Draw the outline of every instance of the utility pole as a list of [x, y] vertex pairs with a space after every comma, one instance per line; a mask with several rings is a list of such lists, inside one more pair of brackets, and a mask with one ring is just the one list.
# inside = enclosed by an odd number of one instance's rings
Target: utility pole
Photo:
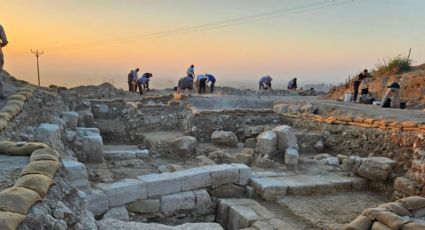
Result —
[[409, 61], [411, 53], [412, 48], [410, 48], [409, 51], [408, 58], [407, 56], [407, 61]]
[[38, 83], [39, 88], [40, 86], [40, 78], [39, 63], [39, 58], [43, 53], [43, 51], [39, 51], [37, 50], [35, 51], [31, 50], [32, 53], [36, 55], [35, 56], [37, 60], [37, 67]]

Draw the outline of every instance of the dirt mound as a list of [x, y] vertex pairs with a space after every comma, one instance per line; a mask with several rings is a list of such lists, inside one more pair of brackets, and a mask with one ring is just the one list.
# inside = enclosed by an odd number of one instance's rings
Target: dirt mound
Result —
[[[414, 67], [410, 71], [403, 73], [397, 74], [393, 74], [375, 75], [373, 76], [369, 85], [369, 90], [374, 97], [379, 100], [384, 96], [386, 90], [386, 86], [394, 81], [396, 81], [400, 83], [401, 88], [400, 92], [402, 101], [406, 101], [408, 107], [413, 108], [421, 109], [425, 108], [425, 64]], [[333, 99], [337, 100], [342, 97], [343, 97], [345, 93], [349, 92], [353, 93], [353, 80], [348, 83], [332, 88], [329, 92], [325, 97], [329, 99]]]
[[123, 95], [126, 93], [122, 90], [115, 88], [112, 84], [108, 83], [104, 83], [97, 86], [92, 85], [86, 86], [80, 86], [73, 88], [70, 89], [70, 91], [76, 94], [81, 97], [86, 98], [109, 98], [118, 96]]

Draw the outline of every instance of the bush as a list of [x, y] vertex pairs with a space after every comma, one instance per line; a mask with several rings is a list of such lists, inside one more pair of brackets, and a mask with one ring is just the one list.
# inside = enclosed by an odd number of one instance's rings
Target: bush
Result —
[[412, 61], [402, 57], [403, 56], [399, 55], [393, 58], [389, 58], [388, 57], [387, 62], [382, 63], [376, 64], [376, 72], [380, 74], [392, 73], [396, 74], [405, 72], [410, 70]]

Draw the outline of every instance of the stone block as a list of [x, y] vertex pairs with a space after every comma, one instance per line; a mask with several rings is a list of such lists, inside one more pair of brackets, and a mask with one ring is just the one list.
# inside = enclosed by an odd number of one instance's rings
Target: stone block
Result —
[[256, 151], [260, 153], [261, 156], [267, 155], [275, 151], [277, 147], [277, 135], [272, 131], [268, 131], [261, 133], [257, 138]]
[[214, 204], [211, 200], [211, 198], [207, 191], [203, 189], [204, 190], [199, 190], [193, 191], [194, 195], [195, 195], [196, 205], [196, 213], [200, 215], [205, 215], [212, 214], [214, 211]]
[[180, 193], [173, 194], [167, 195], [165, 195], [161, 197], [161, 212], [165, 214], [166, 215], [171, 215], [176, 213], [177, 212], [181, 211], [194, 209], [196, 201], [195, 200], [195, 194], [192, 192], [182, 192]]
[[79, 111], [78, 114], [79, 115], [78, 122], [78, 126], [87, 127], [95, 127], [95, 122], [93, 113], [90, 111], [84, 110], [86, 111]]
[[114, 207], [130, 203], [135, 201], [141, 199], [147, 198], [147, 189], [145, 184], [139, 180], [133, 179], [126, 179], [109, 184], [98, 184], [97, 187], [103, 191], [108, 197], [110, 207]]
[[85, 192], [89, 192], [90, 190], [90, 184], [88, 180], [88, 176], [85, 165], [77, 161], [71, 160], [63, 160], [62, 162], [64, 167], [68, 173], [68, 178], [70, 181], [72, 185]]
[[370, 158], [366, 158], [362, 159], [362, 162], [358, 170], [358, 174], [363, 177], [370, 180], [375, 181], [383, 181], [387, 180], [388, 176], [391, 174], [393, 166], [397, 163], [396, 162], [388, 158], [384, 157], [368, 157]]
[[137, 159], [138, 158], [146, 158], [150, 156], [150, 153], [148, 149], [142, 149], [144, 150], [139, 150], [135, 151]]
[[99, 216], [106, 212], [109, 208], [109, 204], [108, 197], [102, 190], [97, 189], [93, 189], [89, 195], [87, 197], [87, 204], [88, 210], [94, 214], [95, 216]]
[[221, 185], [235, 183], [239, 183], [240, 180], [239, 175], [239, 169], [231, 165], [223, 164], [221, 165], [214, 165], [204, 166], [201, 168], [208, 170], [210, 173], [211, 178], [213, 187], [217, 187]]
[[258, 218], [257, 214], [250, 208], [246, 206], [231, 206], [230, 208], [229, 206], [228, 222], [227, 229], [230, 230], [237, 230], [250, 227]]
[[123, 151], [113, 150], [104, 150], [103, 153], [104, 158], [108, 160], [115, 160], [113, 159], [120, 160], [132, 159], [136, 158], [136, 152], [134, 151], [129, 151], [121, 150]]
[[251, 178], [249, 184], [254, 188], [256, 192], [262, 199], [266, 200], [271, 201], [275, 200], [276, 197], [286, 195], [288, 190], [288, 185], [284, 182], [278, 178]]
[[225, 146], [235, 147], [238, 145], [238, 141], [237, 137], [233, 132], [229, 131], [216, 131], [212, 133], [211, 137], [211, 141], [214, 145], [218, 145]]
[[404, 194], [410, 196], [418, 195], [419, 192], [417, 188], [417, 183], [407, 178], [403, 177], [397, 177], [394, 182], [394, 190], [396, 191]]
[[101, 136], [99, 135], [92, 135], [88, 136], [84, 136], [82, 141], [83, 145], [82, 144], [83, 153], [86, 157], [88, 163], [101, 163], [104, 161], [103, 156], [103, 141]]
[[67, 128], [72, 129], [76, 129], [78, 124], [79, 114], [76, 112], [70, 111], [72, 112], [62, 112], [61, 115], [62, 119], [65, 121], [66, 125]]
[[210, 173], [210, 171], [204, 168], [193, 168], [189, 169], [178, 171], [174, 173], [176, 176], [180, 178], [181, 182], [181, 191], [187, 191], [199, 189], [208, 187], [212, 185], [212, 179]]
[[198, 140], [194, 137], [190, 136], [182, 136], [184, 137], [179, 137], [171, 141], [170, 140], [170, 144], [171, 150], [170, 148], [171, 153], [176, 154], [186, 155], [191, 154], [195, 152], [195, 145], [197, 141]]
[[124, 206], [120, 206], [122, 207], [118, 207], [112, 208], [103, 215], [102, 219], [113, 219], [125, 221], [129, 221], [129, 214], [127, 210]]
[[161, 174], [151, 174], [138, 177], [138, 179], [146, 183], [147, 188], [148, 192], [148, 197], [151, 198], [157, 196], [174, 193], [181, 192], [181, 177], [176, 174], [178, 173], [163, 173]]
[[249, 180], [252, 176], [252, 172], [250, 167], [249, 167], [244, 164], [233, 164], [231, 165], [239, 169], [239, 182], [237, 182], [237, 184], [242, 185], [247, 185], [249, 181]]
[[142, 199], [131, 203], [128, 206], [128, 210], [132, 212], [138, 213], [142, 213], [142, 214], [146, 213], [151, 214], [158, 212], [160, 209], [160, 200], [158, 199]]
[[63, 148], [63, 144], [61, 140], [61, 132], [59, 127], [57, 124], [53, 124], [44, 123], [40, 124], [36, 131], [36, 137], [35, 137], [37, 141], [44, 143], [50, 146], [51, 148], [59, 150], [59, 149]]
[[296, 149], [288, 148], [290, 149], [286, 149], [285, 158], [284, 160], [286, 164], [293, 167], [297, 165], [298, 163], [299, 155], [297, 150]]
[[247, 138], [245, 141], [244, 146], [245, 148], [249, 148], [254, 149], [256, 148], [256, 144], [257, 142], [256, 138]]
[[218, 202], [217, 210], [216, 215], [216, 222], [218, 223], [225, 228], [228, 226], [229, 218], [229, 208], [235, 206], [245, 206], [259, 204], [255, 201], [250, 199], [219, 199]]
[[276, 134], [277, 138], [277, 149], [283, 151], [284, 151], [289, 148], [292, 148], [298, 150], [297, 138], [296, 137], [293, 128], [287, 125], [281, 125], [283, 126], [278, 126], [273, 129], [272, 131]]

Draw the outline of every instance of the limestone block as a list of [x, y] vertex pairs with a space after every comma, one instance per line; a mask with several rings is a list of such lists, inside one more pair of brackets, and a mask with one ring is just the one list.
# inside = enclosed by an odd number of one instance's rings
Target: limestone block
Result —
[[139, 213], [147, 213], [152, 214], [158, 212], [160, 209], [160, 200], [158, 199], [142, 199], [131, 203], [128, 206], [128, 210], [132, 212]]
[[250, 227], [258, 218], [257, 214], [250, 208], [246, 206], [231, 206], [229, 209], [227, 230], [237, 230]]
[[115, 160], [113, 159], [120, 160], [132, 159], [136, 158], [136, 152], [134, 151], [116, 150], [104, 150], [103, 153], [104, 158], [108, 160]]
[[129, 214], [127, 210], [124, 206], [122, 206], [118, 207], [112, 208], [103, 215], [103, 219], [115, 219], [125, 221], [129, 221]]
[[99, 230], [118, 230], [116, 229], [125, 230], [137, 230], [141, 229], [146, 230], [200, 230], [224, 230], [219, 224], [215, 223], [187, 223], [182, 225], [174, 226], [169, 226], [161, 224], [153, 223], [131, 222], [127, 222], [118, 220], [110, 219], [104, 219], [96, 222]]
[[100, 131], [96, 128], [77, 128], [77, 134], [78, 138], [82, 140], [82, 154], [87, 157], [84, 157], [87, 159], [88, 163], [101, 163], [104, 161], [103, 156], [103, 141], [101, 136], [100, 135]]
[[275, 151], [277, 146], [277, 135], [272, 131], [268, 131], [261, 133], [257, 138], [256, 151], [260, 153], [263, 156], [267, 155]]
[[97, 187], [103, 191], [108, 197], [110, 207], [114, 207], [122, 205], [133, 202], [139, 199], [147, 198], [147, 193], [146, 184], [145, 184], [139, 180], [133, 179], [125, 179], [123, 180], [108, 184], [98, 184]]
[[203, 189], [204, 190], [197, 190], [192, 192], [194, 193], [196, 200], [196, 210], [197, 214], [201, 215], [205, 215], [210, 214], [214, 212], [214, 204], [211, 200], [211, 198], [207, 191]]
[[285, 164], [289, 165], [290, 166], [296, 166], [298, 163], [299, 155], [297, 150], [295, 149], [289, 148], [286, 150], [285, 157]]
[[90, 184], [88, 180], [88, 177], [85, 165], [77, 161], [71, 160], [63, 160], [62, 162], [65, 169], [67, 170], [68, 174], [68, 178], [72, 184], [73, 185], [79, 189], [85, 192], [89, 192], [90, 190]]
[[272, 131], [276, 134], [277, 138], [277, 149], [283, 151], [287, 149], [288, 148], [292, 148], [298, 150], [297, 138], [296, 137], [293, 128], [287, 125], [283, 125], [281, 126], [275, 127]]
[[394, 182], [394, 190], [398, 192], [400, 192], [406, 195], [412, 196], [414, 195], [418, 195], [417, 186], [417, 184], [413, 181], [407, 178], [403, 177], [397, 177]]
[[195, 209], [195, 194], [192, 192], [182, 192], [180, 193], [173, 194], [167, 195], [165, 195], [161, 197], [161, 212], [165, 214], [166, 215], [171, 215], [179, 211]]
[[212, 179], [209, 170], [204, 168], [192, 168], [190, 169], [178, 171], [174, 173], [179, 179], [180, 177], [181, 185], [181, 191], [187, 191], [199, 189], [208, 187], [212, 185]]
[[70, 129], [75, 129], [77, 127], [78, 123], [79, 114], [76, 112], [70, 111], [72, 112], [62, 112], [61, 114], [62, 118], [65, 122], [66, 123], [66, 127]]
[[337, 157], [329, 156], [330, 157], [326, 157], [318, 161], [321, 163], [321, 164], [335, 166], [339, 166], [339, 159]]
[[88, 210], [94, 214], [95, 216], [99, 216], [106, 212], [109, 208], [109, 204], [108, 197], [102, 190], [97, 189], [93, 189], [89, 195], [87, 196], [87, 200]]
[[85, 110], [89, 110], [91, 109], [91, 105], [90, 101], [84, 101], [80, 103], [76, 106], [76, 110], [79, 111]]
[[273, 108], [275, 113], [280, 114], [284, 114], [288, 113], [288, 111], [289, 105], [287, 104], [278, 104], [273, 106], [275, 107]]
[[388, 158], [384, 157], [369, 157], [371, 158], [366, 158], [362, 159], [362, 162], [358, 170], [358, 174], [363, 177], [370, 180], [377, 181], [385, 181], [388, 177], [392, 171], [393, 166], [397, 163], [396, 162]]
[[244, 164], [233, 164], [231, 165], [239, 169], [239, 182], [237, 182], [237, 184], [242, 185], [247, 185], [248, 183], [250, 178], [252, 177], [252, 173], [251, 168]]
[[230, 222], [229, 215], [229, 208], [235, 206], [246, 206], [258, 204], [256, 201], [249, 199], [219, 199], [216, 214], [216, 222], [218, 223], [222, 226], [226, 228], [227, 228], [228, 224], [229, 220]]
[[221, 164], [223, 165], [210, 165], [201, 167], [211, 172], [210, 173], [211, 179], [212, 179], [212, 183], [213, 187], [217, 187], [221, 185], [235, 183], [239, 183], [240, 180], [239, 175], [239, 169], [233, 166], [225, 164]]
[[238, 140], [236, 136], [233, 132], [229, 131], [216, 131], [212, 133], [211, 138], [211, 142], [216, 145], [218, 145], [236, 147], [238, 143]]
[[156, 196], [174, 193], [181, 192], [181, 177], [175, 173], [164, 173], [160, 174], [151, 174], [138, 177], [138, 179], [146, 183], [147, 188], [148, 192], [148, 197], [151, 198]]
[[62, 146], [63, 148], [63, 144], [61, 140], [61, 134], [59, 126], [55, 124], [41, 123], [43, 124], [40, 124], [36, 131], [36, 140], [43, 143], [48, 144], [51, 148], [56, 149], [61, 149]]
[[244, 147], [247, 148], [255, 149], [256, 145], [256, 141], [257, 142], [255, 138], [247, 138], [245, 141]]
[[197, 141], [198, 140], [194, 137], [190, 136], [182, 136], [184, 137], [179, 137], [171, 141], [170, 142], [171, 149], [170, 151], [174, 154], [182, 154], [186, 155], [189, 154], [194, 153], [195, 149], [195, 145]]
[[137, 159], [138, 158], [146, 158], [150, 156], [150, 153], [148, 149], [142, 149], [144, 150], [139, 150], [135, 151]]
[[258, 195], [265, 200], [273, 201], [276, 197], [286, 195], [288, 190], [288, 185], [284, 182], [275, 178], [251, 178], [249, 183], [255, 190]]
[[95, 127], [95, 122], [93, 113], [90, 111], [85, 110], [83, 111], [79, 111], [78, 114], [79, 115], [78, 120], [78, 126], [87, 127]]

